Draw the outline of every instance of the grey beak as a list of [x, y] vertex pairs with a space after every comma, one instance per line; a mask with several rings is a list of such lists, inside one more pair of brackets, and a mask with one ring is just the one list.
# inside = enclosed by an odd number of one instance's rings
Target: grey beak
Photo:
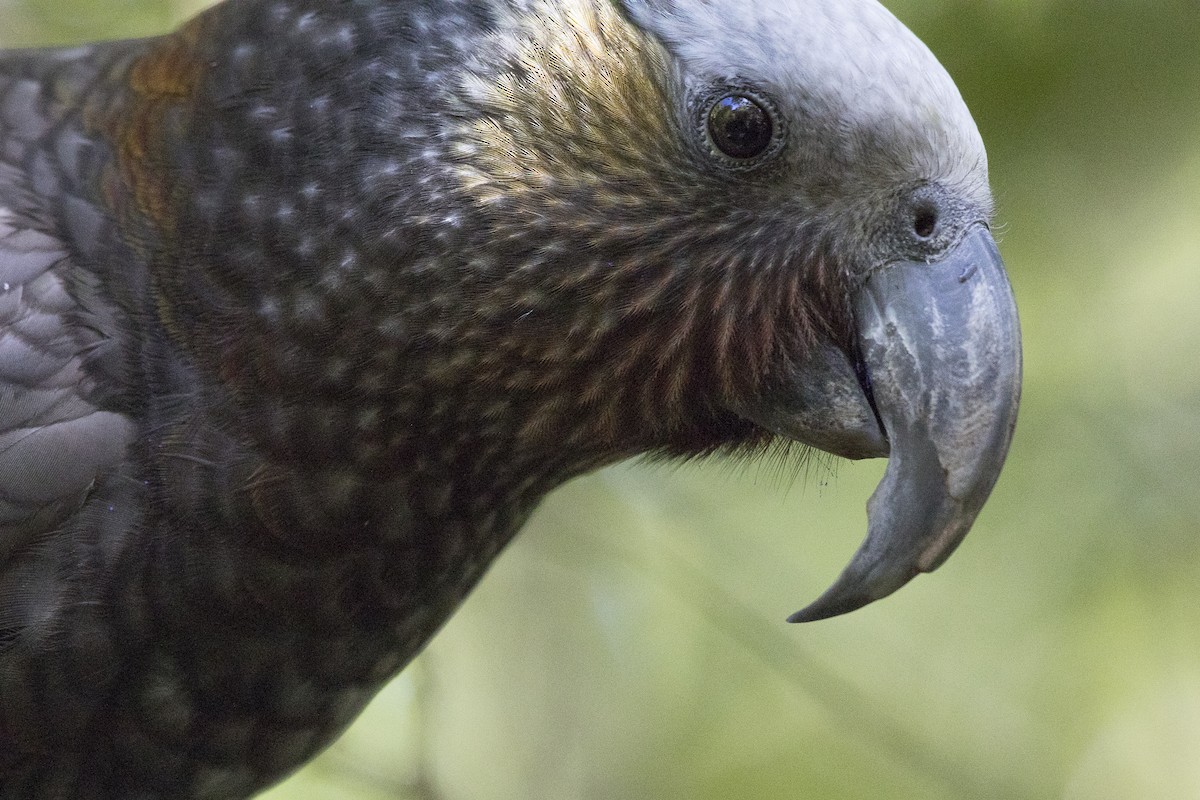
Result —
[[[965, 536], [991, 491], [1005, 459], [1016, 421], [1021, 381], [1021, 344], [1015, 301], [992, 235], [978, 224], [936, 262], [896, 262], [871, 274], [855, 299], [861, 352], [878, 416], [890, 445], [889, 461], [883, 479], [868, 503], [868, 535], [842, 575], [818, 600], [789, 618], [794, 622], [812, 621], [849, 612], [894, 592], [919, 573], [937, 569]], [[786, 433], [779, 424], [767, 426]]]

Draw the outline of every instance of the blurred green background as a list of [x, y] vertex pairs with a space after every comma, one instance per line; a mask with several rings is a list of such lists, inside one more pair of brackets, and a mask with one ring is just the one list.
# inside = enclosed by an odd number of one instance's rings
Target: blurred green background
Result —
[[[425, 655], [386, 690], [348, 734], [310, 767], [266, 796], [276, 800], [573, 800], [865, 798], [1062, 798], [1073, 800], [1200, 798], [1200, 202], [1200, 4], [1193, 0], [894, 0], [887, 5], [925, 40], [956, 78], [989, 146], [1001, 241], [1021, 310], [1026, 346], [1025, 400], [1009, 463], [975, 530], [944, 568], [863, 612], [808, 626], [788, 626], [782, 619], [826, 588], [866, 531], [864, 505], [884, 465], [813, 462], [805, 469], [708, 463], [680, 468], [627, 464], [575, 482], [555, 494]], [[162, 31], [205, 4], [194, 0], [0, 0], [0, 41], [7, 44], [63, 42]]]

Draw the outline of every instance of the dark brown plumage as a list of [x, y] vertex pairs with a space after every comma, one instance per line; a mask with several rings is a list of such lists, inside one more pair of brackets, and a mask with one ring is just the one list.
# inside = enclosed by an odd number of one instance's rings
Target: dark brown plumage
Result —
[[638, 454], [691, 457], [722, 451], [754, 452], [784, 438], [853, 457], [893, 455], [863, 552], [839, 585], [805, 617], [836, 614], [879, 597], [942, 560], [965, 533], [996, 477], [1014, 422], [1020, 360], [1014, 308], [987, 228], [990, 206], [982, 144], [952, 84], [925, 49], [874, 2], [625, 0], [354, 1], [230, 0], [166, 37], [0, 56], [0, 795], [13, 798], [236, 798], [270, 785], [326, 745], [437, 630], [548, 491], [574, 475]]

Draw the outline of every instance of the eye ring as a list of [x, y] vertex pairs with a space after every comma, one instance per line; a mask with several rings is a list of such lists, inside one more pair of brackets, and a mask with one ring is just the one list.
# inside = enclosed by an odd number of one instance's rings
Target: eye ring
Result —
[[699, 121], [710, 151], [727, 164], [736, 168], [744, 168], [754, 166], [777, 152], [782, 139], [782, 127], [779, 116], [771, 103], [754, 92], [739, 88], [727, 88], [712, 94], [711, 99], [703, 105], [703, 112]]

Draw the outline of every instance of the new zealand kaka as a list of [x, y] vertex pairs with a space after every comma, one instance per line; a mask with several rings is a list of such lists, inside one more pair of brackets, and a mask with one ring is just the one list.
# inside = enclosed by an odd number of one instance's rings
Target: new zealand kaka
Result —
[[937, 567], [966, 533], [996, 479], [1014, 426], [1021, 375], [1016, 309], [989, 227], [991, 207], [983, 142], [954, 85], [930, 53], [874, 0], [229, 0], [163, 37], [0, 54], [0, 796], [12, 799], [244, 798], [280, 779], [330, 742], [435, 633], [546, 494], [568, 478], [637, 454], [676, 457], [764, 450], [785, 439], [851, 458], [890, 456], [862, 548], [837, 584], [794, 620], [850, 611]]

